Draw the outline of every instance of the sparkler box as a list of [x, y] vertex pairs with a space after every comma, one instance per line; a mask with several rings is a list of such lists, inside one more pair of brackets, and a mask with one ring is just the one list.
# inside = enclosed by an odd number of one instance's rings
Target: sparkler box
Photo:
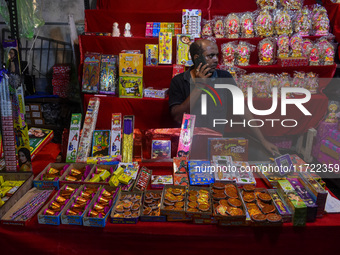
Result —
[[51, 189], [56, 188], [58, 191], [60, 187], [59, 184], [59, 180], [61, 177], [60, 175], [60, 177], [50, 181], [44, 180], [42, 179], [43, 177], [47, 172], [50, 168], [54, 168], [61, 171], [65, 171], [70, 165], [71, 164], [59, 163], [49, 163], [42, 172], [38, 173], [40, 174], [34, 178], [33, 183], [34, 187], [41, 189]]
[[[114, 207], [119, 195], [120, 195], [121, 189], [120, 187], [102, 186], [97, 194], [95, 195], [94, 200], [88, 207], [85, 211], [85, 213], [83, 217], [83, 224], [84, 226], [97, 227], [105, 227], [109, 216], [110, 215], [113, 208]], [[98, 198], [100, 196], [100, 192], [104, 189], [110, 192], [114, 192], [112, 198], [112, 203], [109, 210], [108, 211], [103, 218], [89, 217], [88, 215], [90, 210], [93, 206], [95, 202]]]
[[1, 172], [0, 177], [2, 177], [4, 181], [25, 181], [18, 189], [8, 200], [5, 204], [0, 207], [0, 220], [10, 208], [25, 194], [26, 194], [29, 189], [31, 189], [32, 185], [33, 177], [33, 173], [2, 173]]
[[27, 226], [31, 220], [38, 212], [45, 202], [49, 200], [50, 197], [54, 195], [54, 190], [49, 190], [52, 192], [42, 201], [44, 202], [39, 205], [35, 206], [36, 212], [28, 218], [24, 220], [24, 219], [15, 220], [11, 219], [11, 216], [18, 210], [23, 207], [23, 206], [37, 195], [47, 190], [41, 190], [34, 187], [34, 188], [30, 189], [22, 198], [13, 205], [1, 219], [1, 224], [6, 225], [10, 225]]
[[52, 202], [56, 200], [54, 199], [61, 194], [59, 193], [64, 190], [66, 186], [69, 186], [76, 189], [71, 195], [71, 198], [76, 193], [80, 186], [81, 185], [70, 184], [68, 185], [64, 185], [52, 198], [46, 205], [42, 207], [42, 208], [39, 212], [37, 217], [38, 219], [39, 224], [56, 225], [60, 225], [61, 223], [61, 217], [62, 213], [66, 211], [66, 207], [72, 202], [72, 199], [68, 199], [68, 200], [60, 212], [56, 215], [46, 215], [45, 216], [44, 211], [49, 208]]

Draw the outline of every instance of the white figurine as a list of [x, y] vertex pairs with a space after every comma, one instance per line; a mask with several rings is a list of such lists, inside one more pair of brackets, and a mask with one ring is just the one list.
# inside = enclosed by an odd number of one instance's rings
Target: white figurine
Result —
[[120, 35], [120, 31], [118, 27], [118, 23], [116, 22], [113, 23], [112, 37], [119, 37]]
[[132, 37], [131, 31], [129, 30], [131, 30], [131, 26], [130, 23], [127, 23], [125, 24], [124, 37]]

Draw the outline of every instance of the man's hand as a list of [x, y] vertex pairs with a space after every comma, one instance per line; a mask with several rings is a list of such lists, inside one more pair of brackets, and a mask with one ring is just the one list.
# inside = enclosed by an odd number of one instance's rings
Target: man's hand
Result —
[[268, 151], [273, 155], [275, 155], [276, 152], [276, 154], [280, 154], [280, 153], [277, 146], [273, 144], [266, 140], [264, 140], [263, 139], [262, 144], [266, 149]]
[[213, 73], [209, 72], [211, 68], [207, 66], [209, 65], [207, 64], [206, 63], [203, 67], [201, 62], [196, 69], [195, 72], [195, 78], [205, 79], [210, 77], [212, 74]]

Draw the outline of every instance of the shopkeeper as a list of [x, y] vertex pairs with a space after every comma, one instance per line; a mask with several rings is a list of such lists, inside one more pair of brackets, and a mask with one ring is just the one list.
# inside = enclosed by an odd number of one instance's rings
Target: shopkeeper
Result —
[[[177, 123], [181, 123], [184, 112], [196, 115], [196, 126], [203, 127], [209, 127], [223, 134], [226, 125], [220, 125], [212, 126], [213, 119], [227, 119], [227, 109], [231, 110], [233, 99], [229, 90], [215, 89], [216, 93], [212, 89], [216, 83], [231, 84], [237, 86], [230, 73], [226, 71], [217, 69], [218, 63], [218, 47], [215, 42], [207, 39], [200, 39], [191, 44], [189, 51], [195, 65], [191, 66], [188, 71], [177, 75], [171, 81], [169, 92], [169, 107], [172, 117]], [[252, 127], [251, 130], [257, 138], [268, 151], [274, 154], [274, 151], [278, 152], [278, 148], [273, 144], [267, 141], [264, 137], [259, 128]], [[208, 112], [204, 117], [201, 113], [201, 99], [202, 91], [209, 92], [206, 100]], [[243, 117], [247, 121], [254, 118], [245, 104], [245, 113]], [[215, 103], [217, 101], [219, 105]]]

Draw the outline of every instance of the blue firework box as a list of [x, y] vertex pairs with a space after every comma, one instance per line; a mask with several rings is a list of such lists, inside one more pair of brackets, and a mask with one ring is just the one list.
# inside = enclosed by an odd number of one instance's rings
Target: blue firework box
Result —
[[189, 177], [190, 185], [209, 185], [215, 181], [214, 178], [214, 173], [212, 172], [211, 163], [210, 161], [192, 160], [188, 162]]

